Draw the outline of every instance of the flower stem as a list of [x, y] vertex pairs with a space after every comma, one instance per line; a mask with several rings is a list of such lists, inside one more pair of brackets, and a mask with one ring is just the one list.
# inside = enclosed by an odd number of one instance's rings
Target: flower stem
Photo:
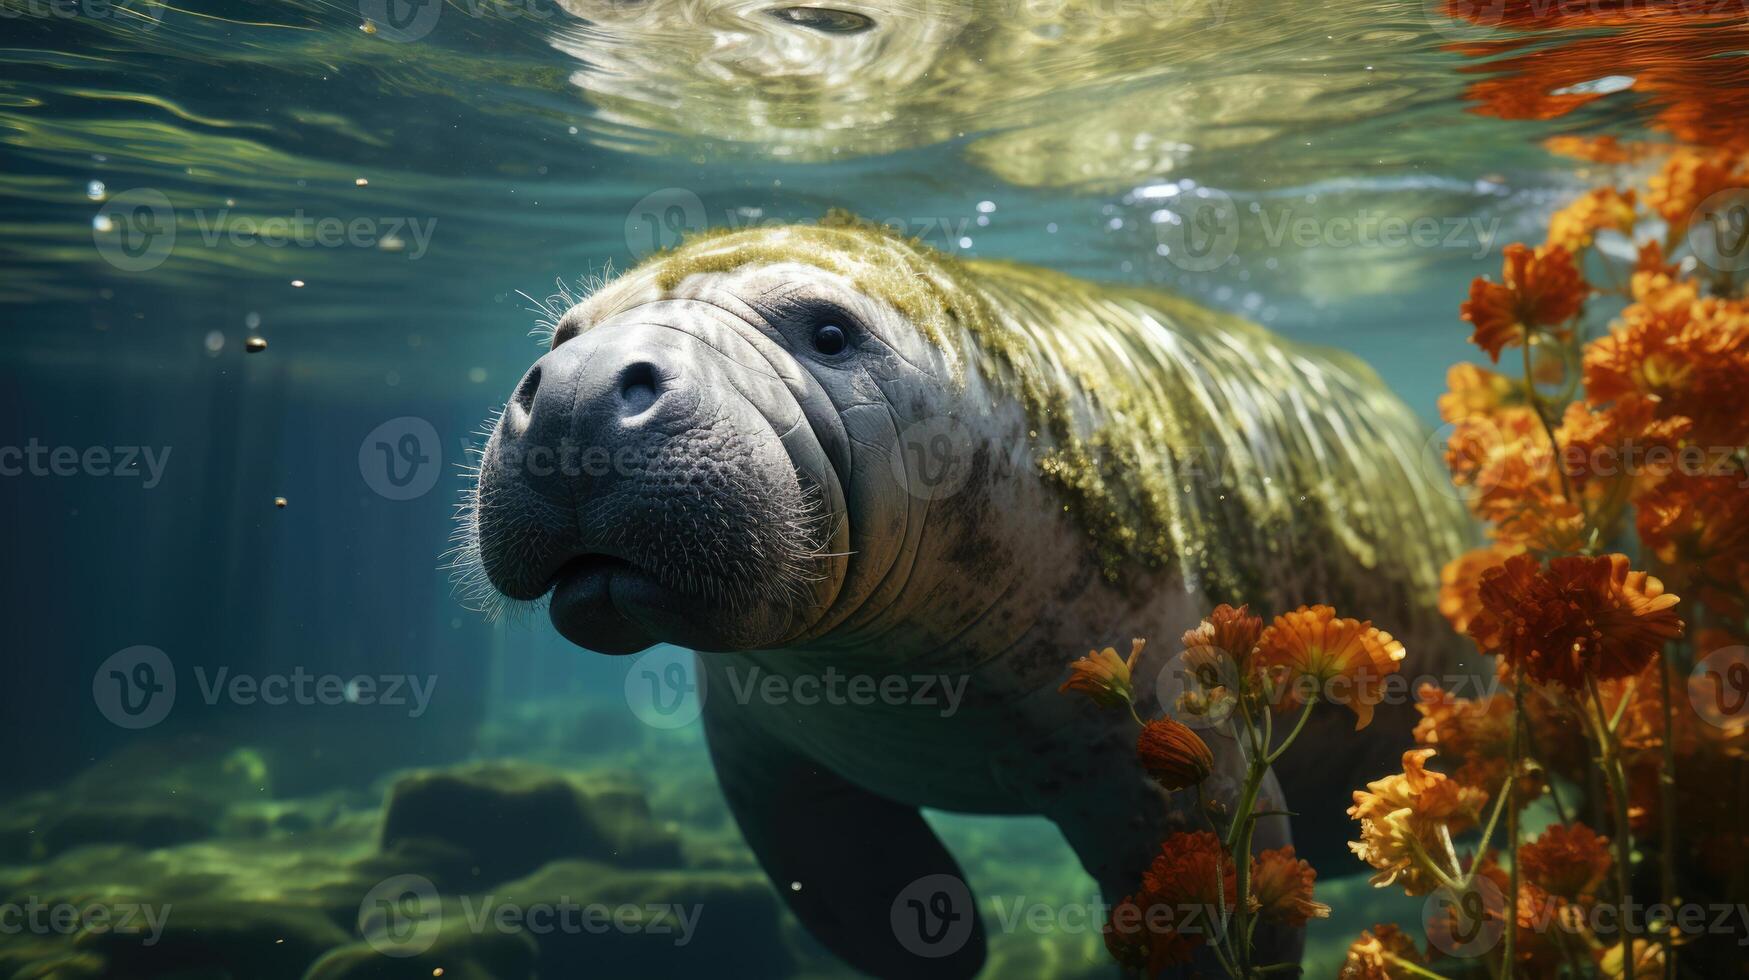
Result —
[[1266, 764], [1273, 764], [1282, 756], [1299, 735], [1305, 726], [1316, 701], [1308, 698], [1304, 707], [1294, 727], [1280, 744], [1266, 757]]
[[1503, 948], [1502, 971], [1511, 977], [1515, 963], [1515, 936], [1517, 929], [1517, 905], [1520, 877], [1519, 857], [1520, 825], [1517, 801], [1520, 762], [1522, 753], [1523, 703], [1525, 688], [1523, 673], [1519, 671], [1516, 676], [1512, 721], [1509, 748], [1507, 781], [1502, 793], [1502, 799], [1507, 809], [1507, 830], [1509, 861], [1509, 885], [1505, 903], [1505, 930]]
[[1549, 441], [1551, 449], [1551, 465], [1555, 468], [1561, 485], [1563, 497], [1580, 510], [1581, 516], [1587, 518], [1583, 503], [1574, 493], [1561, 454], [1561, 449], [1553, 427], [1548, 417], [1548, 410], [1536, 386], [1531, 349], [1531, 339], [1527, 331], [1523, 351], [1523, 367], [1526, 396]]
[[1235, 933], [1237, 937], [1236, 953], [1242, 977], [1248, 969], [1250, 949], [1250, 923], [1249, 898], [1252, 833], [1255, 821], [1252, 811], [1266, 766], [1261, 757], [1254, 755], [1247, 776], [1244, 792], [1234, 822], [1235, 839], [1230, 845], [1230, 853], [1234, 862], [1236, 882]]
[[[1672, 672], [1674, 668], [1670, 658], [1676, 644], [1668, 644], [1659, 659], [1663, 715], [1662, 764], [1659, 775], [1660, 797], [1660, 902], [1672, 908], [1680, 907], [1681, 899], [1677, 893], [1675, 833], [1676, 819], [1676, 771], [1672, 693]], [[1672, 980], [1677, 976], [1676, 965], [1678, 951], [1668, 922], [1660, 931], [1660, 941], [1663, 947], [1665, 978]]]
[[1630, 917], [1633, 901], [1631, 891], [1631, 866], [1633, 846], [1625, 772], [1622, 767], [1615, 732], [1605, 719], [1605, 709], [1595, 677], [1587, 674], [1586, 680], [1595, 716], [1595, 729], [1602, 753], [1602, 769], [1608, 782], [1614, 809], [1617, 890], [1620, 908], [1619, 919], [1623, 980], [1635, 980], [1635, 966], [1632, 955]]
[[1449, 980], [1446, 977], [1403, 958], [1387, 952], [1382, 954], [1392, 967], [1406, 975], [1437, 980]]

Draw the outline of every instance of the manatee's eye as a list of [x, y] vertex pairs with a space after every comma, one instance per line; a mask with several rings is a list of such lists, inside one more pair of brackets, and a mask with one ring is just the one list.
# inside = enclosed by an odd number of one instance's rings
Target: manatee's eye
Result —
[[848, 340], [845, 330], [835, 323], [826, 323], [815, 327], [812, 338], [816, 351], [825, 356], [834, 356], [843, 352], [847, 346]]
[[851, 11], [821, 7], [801, 6], [790, 6], [769, 10], [770, 15], [790, 23], [826, 33], [841, 34], [856, 34], [867, 30], [873, 26], [873, 21], [865, 15]]

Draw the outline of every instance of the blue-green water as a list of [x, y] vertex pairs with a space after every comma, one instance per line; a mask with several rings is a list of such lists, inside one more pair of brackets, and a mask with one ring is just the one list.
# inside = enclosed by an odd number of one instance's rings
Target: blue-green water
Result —
[[[1456, 309], [1471, 276], [1497, 271], [1502, 244], [1538, 238], [1547, 214], [1600, 175], [1541, 148], [1552, 135], [1643, 137], [1658, 125], [1628, 63], [1593, 81], [1601, 98], [1541, 122], [1482, 113], [1466, 91], [1510, 45], [1560, 43], [1447, 19], [1436, 2], [1270, 3], [1254, 0], [835, 3], [832, 10], [732, 2], [388, 3], [0, 0], [0, 364], [0, 444], [15, 449], [0, 487], [6, 544], [5, 793], [19, 799], [1, 837], [0, 896], [165, 897], [197, 912], [177, 941], [200, 953], [172, 968], [52, 929], [0, 956], [0, 976], [299, 976], [323, 950], [357, 940], [328, 863], [370, 852], [384, 789], [397, 771], [503, 757], [626, 782], [649, 800], [649, 831], [682, 841], [684, 873], [740, 875], [727, 902], [757, 924], [711, 948], [713, 975], [843, 975], [779, 913], [717, 797], [698, 727], [645, 725], [627, 703], [627, 663], [570, 649], [542, 620], [488, 623], [455, 600], [442, 565], [467, 447], [536, 354], [534, 306], [560, 282], [619, 269], [701, 227], [810, 220], [841, 206], [953, 253], [1027, 261], [1093, 279], [1160, 285], [1300, 338], [1357, 351], [1428, 418], [1447, 364], [1468, 357]], [[1095, 901], [1094, 887], [1045, 823], [938, 816], [992, 917]], [[1091, 976], [1107, 969], [1095, 926], [1056, 923], [996, 930], [990, 975]], [[162, 719], [118, 709], [105, 664], [141, 644], [163, 651], [180, 686]], [[1317, 974], [1372, 915], [1352, 881], [1324, 896], [1347, 909], [1313, 934]], [[311, 686], [281, 704], [223, 689], [219, 670]], [[614, 964], [655, 974], [700, 969], [630, 948]], [[460, 957], [447, 976], [527, 976], [512, 954], [509, 967]], [[390, 676], [430, 684], [392, 699], [357, 684]]]

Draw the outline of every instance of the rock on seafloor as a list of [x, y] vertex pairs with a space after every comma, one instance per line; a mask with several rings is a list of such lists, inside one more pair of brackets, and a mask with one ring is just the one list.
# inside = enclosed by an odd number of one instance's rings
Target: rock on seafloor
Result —
[[577, 777], [521, 763], [489, 762], [452, 769], [421, 771], [402, 778], [390, 791], [380, 843], [386, 853], [411, 840], [442, 842], [467, 856], [477, 884], [490, 884], [532, 872], [548, 862], [565, 858], [588, 858], [631, 867], [675, 867], [681, 863], [677, 836], [657, 830], [644, 795], [636, 789], [591, 785]]
[[[228, 980], [395, 980], [441, 976], [449, 980], [537, 980], [611, 975], [788, 977], [795, 974], [794, 929], [763, 875], [752, 869], [691, 867], [677, 827], [658, 823], [635, 777], [605, 769], [580, 772], [507, 760], [405, 772], [379, 794], [337, 790], [305, 798], [274, 798], [263, 758], [246, 750], [173, 747], [131, 750], [51, 790], [14, 801], [0, 818], [0, 903], [78, 911], [66, 927], [46, 926], [0, 942], [0, 977], [9, 980]], [[415, 949], [385, 945], [370, 901], [388, 882], [421, 881], [433, 898], [418, 910], [427, 941]], [[92, 909], [135, 916], [131, 928], [96, 927], [81, 917]]]

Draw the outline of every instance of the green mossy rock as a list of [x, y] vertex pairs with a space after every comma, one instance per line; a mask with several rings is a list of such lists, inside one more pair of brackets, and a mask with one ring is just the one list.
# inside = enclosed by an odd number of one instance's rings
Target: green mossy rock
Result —
[[[655, 826], [644, 794], [627, 784], [586, 780], [542, 767], [506, 762], [487, 762], [456, 768], [421, 771], [403, 777], [393, 785], [384, 814], [380, 842], [385, 854], [401, 851], [414, 842], [439, 842], [467, 856], [473, 876], [468, 888], [485, 886], [525, 875], [556, 859], [583, 858], [629, 867], [675, 867], [682, 863], [677, 835]], [[453, 865], [435, 867], [441, 876], [453, 876]]]
[[438, 933], [429, 948], [409, 955], [388, 955], [366, 942], [356, 942], [332, 950], [319, 958], [304, 976], [304, 980], [430, 980], [440, 968], [443, 980], [537, 980], [537, 945], [527, 934], [492, 931], [474, 931], [458, 902], [443, 902], [445, 908]]
[[[779, 900], [761, 872], [634, 870], [575, 860], [551, 863], [526, 878], [506, 883], [471, 900], [470, 911], [489, 930], [500, 913], [519, 921], [539, 946], [540, 977], [585, 977], [694, 978], [708, 976], [782, 977], [794, 972], [795, 964], [785, 941]], [[568, 919], [557, 912], [572, 908]]]
[[106, 932], [82, 934], [75, 946], [102, 954], [108, 963], [107, 976], [155, 980], [180, 980], [185, 977], [246, 977], [252, 980], [298, 980], [309, 963], [324, 952], [352, 938], [323, 912], [299, 903], [262, 901], [242, 902], [214, 899], [169, 905], [164, 931], [156, 943], [148, 944], [139, 937]]

